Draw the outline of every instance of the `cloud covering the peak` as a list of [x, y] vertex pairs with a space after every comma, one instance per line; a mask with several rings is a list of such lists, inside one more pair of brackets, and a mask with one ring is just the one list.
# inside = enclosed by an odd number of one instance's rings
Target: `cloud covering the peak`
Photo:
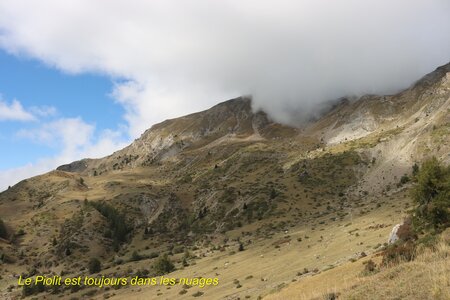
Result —
[[253, 95], [255, 106], [264, 109], [278, 121], [291, 122], [300, 117], [305, 117], [326, 101], [349, 95], [359, 95], [367, 93], [390, 93], [406, 87], [419, 77], [450, 60], [450, 2], [446, 0], [348, 0], [336, 1], [314, 0], [241, 1], [173, 0], [113, 0], [105, 1], [71, 0], [10, 1], [0, 0], [0, 47], [11, 53], [34, 57], [66, 72], [98, 72], [107, 74], [117, 81], [113, 96], [125, 107], [130, 136], [135, 137], [155, 122], [205, 108], [227, 98], [247, 94]]
[[253, 95], [254, 109], [263, 109], [277, 121], [295, 125], [317, 113], [330, 101], [341, 97], [392, 93], [406, 88], [423, 75], [450, 61], [450, 1], [446, 0], [276, 0], [221, 1], [201, 0], [67, 0], [63, 1], [53, 0], [0, 0], [0, 49], [17, 56], [35, 59], [64, 72], [77, 74], [96, 73], [109, 76], [114, 84], [111, 97], [124, 108], [125, 127], [118, 123], [119, 130], [107, 129], [98, 133], [94, 124], [87, 123], [81, 118], [60, 117], [56, 120], [47, 118], [57, 115], [56, 107], [25, 107], [17, 100], [7, 101], [0, 98], [0, 122], [4, 124], [13, 122], [32, 123], [37, 127], [17, 131], [18, 138], [60, 147], [57, 153], [21, 167], [0, 171], [1, 189], [26, 177], [48, 171], [58, 165], [86, 157], [100, 157], [118, 149], [155, 123], [207, 108], [221, 101], [243, 95]]

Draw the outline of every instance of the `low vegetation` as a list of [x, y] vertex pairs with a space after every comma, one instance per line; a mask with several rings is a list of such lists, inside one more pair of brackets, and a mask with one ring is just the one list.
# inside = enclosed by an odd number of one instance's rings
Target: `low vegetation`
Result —
[[450, 278], [450, 260], [447, 259], [450, 254], [450, 246], [449, 233], [448, 232], [439, 238], [433, 247], [421, 247], [416, 250], [414, 260], [399, 263], [386, 268], [382, 268], [362, 280], [356, 280], [353, 286], [343, 290], [341, 297], [343, 299], [366, 299], [366, 295], [371, 295], [371, 299], [434, 299], [443, 300], [450, 299], [450, 290], [448, 285]]
[[163, 275], [174, 271], [175, 269], [175, 267], [171, 260], [169, 258], [167, 254], [165, 254], [156, 261], [154, 265], [154, 270], [157, 275]]
[[101, 262], [96, 258], [92, 258], [89, 260], [88, 269], [90, 274], [97, 273], [101, 271]]
[[111, 237], [113, 241], [113, 245], [115, 250], [117, 251], [120, 244], [127, 241], [128, 235], [130, 233], [131, 229], [127, 224], [125, 216], [119, 212], [116, 208], [106, 203], [102, 202], [87, 202], [87, 204], [93, 207], [104, 216], [107, 220], [109, 224], [109, 228]]
[[417, 174], [417, 183], [414, 188], [412, 195], [417, 205], [414, 218], [416, 229], [419, 230], [430, 229], [439, 232], [450, 226], [450, 166], [443, 166], [435, 157], [424, 162]]
[[438, 240], [437, 235], [450, 226], [450, 166], [444, 166], [434, 157], [423, 162], [420, 168], [413, 166], [413, 170], [416, 173], [415, 177], [416, 183], [413, 188], [411, 194], [416, 206], [411, 216], [405, 219], [404, 223], [400, 226], [397, 233], [399, 241], [387, 247], [383, 254], [383, 258], [382, 265], [387, 265], [404, 261], [412, 261], [415, 257], [416, 247], [420, 244], [431, 246], [429, 242]]
[[7, 239], [8, 237], [8, 235], [6, 227], [2, 219], [0, 219], [0, 238]]
[[[420, 167], [416, 163], [413, 167], [413, 178], [400, 180], [403, 185], [411, 180], [415, 183], [410, 192], [416, 206], [397, 231], [398, 241], [391, 245], [384, 247], [380, 256], [374, 256], [365, 260], [358, 265], [354, 259], [351, 263], [320, 274], [313, 278], [304, 279], [300, 284], [269, 296], [268, 299], [286, 299], [295, 298], [302, 294], [301, 299], [367, 299], [367, 294], [372, 299], [450, 299], [450, 291], [448, 287], [450, 270], [450, 262], [447, 258], [450, 254], [450, 167], [442, 165], [435, 157], [423, 162]], [[320, 283], [322, 282], [334, 282], [333, 289]], [[347, 273], [345, 281], [338, 279], [343, 272]], [[328, 298], [331, 294], [335, 298]]]

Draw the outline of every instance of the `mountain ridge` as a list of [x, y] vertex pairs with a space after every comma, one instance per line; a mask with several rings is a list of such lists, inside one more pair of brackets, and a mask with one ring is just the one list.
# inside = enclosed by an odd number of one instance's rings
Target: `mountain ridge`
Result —
[[[146, 130], [142, 135], [128, 146], [106, 157], [117, 156], [129, 156], [129, 160], [133, 160], [136, 155], [144, 156], [147, 163], [160, 159], [161, 150], [168, 150], [165, 157], [173, 155], [190, 146], [194, 142], [200, 139], [208, 139], [220, 138], [226, 135], [244, 136], [248, 137], [252, 135], [261, 136], [260, 131], [271, 125], [289, 129], [293, 135], [304, 129], [308, 132], [325, 120], [328, 120], [327, 116], [341, 115], [341, 122], [346, 119], [359, 120], [361, 124], [352, 124], [360, 127], [353, 135], [337, 138], [334, 128], [328, 128], [328, 136], [334, 135], [334, 139], [325, 136], [326, 142], [335, 143], [345, 138], [352, 139], [359, 138], [372, 131], [370, 128], [376, 127], [374, 116], [389, 118], [403, 114], [402, 109], [410, 100], [416, 98], [425, 89], [437, 84], [444, 79], [444, 85], [448, 80], [447, 75], [450, 69], [450, 62], [421, 78], [410, 87], [396, 94], [383, 96], [371, 95], [365, 95], [354, 101], [350, 101], [346, 98], [335, 103], [331, 109], [315, 122], [309, 122], [301, 128], [284, 125], [271, 121], [269, 116], [264, 111], [252, 112], [251, 97], [240, 97], [222, 102], [206, 110], [180, 117], [163, 121]], [[58, 167], [57, 170], [73, 172], [82, 172], [93, 162], [99, 159], [83, 159]], [[381, 110], [371, 115], [363, 111], [365, 105], [371, 109]], [[142, 164], [144, 159], [141, 157], [136, 164]], [[145, 151], [137, 151], [141, 147]], [[336, 121], [334, 127], [340, 124]], [[231, 120], [233, 113], [235, 120]], [[193, 126], [195, 130], [189, 131]], [[355, 117], [355, 112], [360, 115]], [[131, 163], [126, 160], [125, 164]], [[239, 124], [242, 120], [243, 124]]]

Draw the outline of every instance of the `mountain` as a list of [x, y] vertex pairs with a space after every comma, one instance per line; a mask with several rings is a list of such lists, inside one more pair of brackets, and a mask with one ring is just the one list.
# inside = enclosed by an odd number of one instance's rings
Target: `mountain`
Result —
[[180, 153], [206, 147], [213, 147], [217, 144], [235, 141], [254, 140], [254, 141], [275, 136], [277, 130], [285, 130], [287, 135], [295, 135], [298, 130], [272, 122], [264, 112], [253, 112], [251, 106], [251, 100], [247, 98], [238, 98], [221, 103], [205, 111], [166, 121], [155, 125], [141, 135], [142, 136], [127, 147], [106, 158], [98, 160], [83, 160], [59, 167], [58, 170], [73, 172], [88, 175], [95, 171], [99, 174], [113, 170], [132, 168], [138, 166], [148, 166], [160, 162], [175, 159]]
[[395, 95], [366, 95], [356, 100], [341, 99], [321, 117], [297, 127], [276, 123], [264, 112], [252, 110], [250, 98], [242, 97], [221, 103], [207, 110], [154, 125], [127, 147], [102, 159], [86, 159], [61, 166], [54, 171], [24, 180], [0, 194], [0, 217], [5, 224], [6, 232], [0, 241], [1, 277], [0, 289], [4, 298], [18, 297], [24, 291], [17, 287], [17, 276], [41, 274], [87, 275], [90, 258], [99, 258], [104, 276], [131, 276], [135, 274], [157, 274], [154, 264], [158, 255], [169, 254], [177, 269], [173, 276], [218, 276], [221, 282], [217, 287], [193, 288], [130, 287], [114, 290], [64, 288], [45, 292], [48, 298], [77, 298], [90, 291], [89, 297], [141, 298], [190, 298], [197, 289], [209, 299], [233, 299], [262, 296], [274, 291], [305, 274], [315, 273], [339, 266], [363, 252], [367, 255], [377, 250], [385, 241], [393, 225], [400, 223], [412, 204], [409, 194], [412, 166], [433, 155], [446, 164], [450, 163], [450, 63], [421, 78], [409, 88]]

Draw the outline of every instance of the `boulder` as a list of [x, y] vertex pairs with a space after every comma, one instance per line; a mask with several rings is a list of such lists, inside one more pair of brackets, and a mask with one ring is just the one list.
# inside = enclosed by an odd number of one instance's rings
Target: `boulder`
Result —
[[398, 233], [397, 235], [398, 230], [402, 224], [396, 224], [393, 228], [390, 234], [388, 239], [388, 243], [389, 245], [395, 243], [399, 238]]

